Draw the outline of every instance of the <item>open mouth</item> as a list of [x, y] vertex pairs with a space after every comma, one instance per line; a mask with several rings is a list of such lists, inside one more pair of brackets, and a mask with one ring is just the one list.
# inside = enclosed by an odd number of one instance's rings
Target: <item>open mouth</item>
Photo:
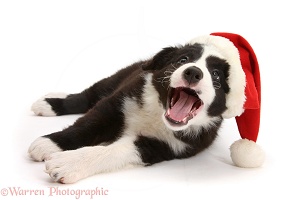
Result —
[[199, 111], [203, 104], [202, 100], [199, 98], [196, 91], [189, 88], [181, 87], [177, 87], [179, 88], [171, 88], [169, 91], [167, 102], [167, 110], [165, 114], [165, 118], [168, 120], [171, 125], [179, 126], [186, 125], [190, 119], [192, 119]]

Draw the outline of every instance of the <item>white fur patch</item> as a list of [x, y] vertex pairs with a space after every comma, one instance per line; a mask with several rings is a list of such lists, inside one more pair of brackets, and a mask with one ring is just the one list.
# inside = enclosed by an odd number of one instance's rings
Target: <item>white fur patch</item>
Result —
[[43, 137], [39, 137], [31, 144], [28, 150], [28, 152], [31, 158], [37, 161], [43, 161], [47, 159], [53, 153], [62, 151], [57, 145], [48, 138]]
[[45, 162], [46, 166], [46, 170], [45, 172], [49, 174], [53, 180], [63, 183], [73, 183], [79, 180], [98, 173], [112, 171], [127, 167], [133, 165], [141, 165], [143, 164], [134, 144], [135, 137], [127, 137], [127, 136], [120, 139], [112, 144], [108, 146], [100, 146], [86, 147], [75, 150], [69, 151], [60, 152], [52, 154]]
[[64, 93], [50, 93], [42, 97], [34, 103], [32, 104], [31, 109], [36, 115], [43, 116], [56, 116], [56, 114], [52, 109], [51, 105], [46, 101], [45, 102], [45, 98], [58, 98], [65, 99], [68, 95]]
[[138, 105], [136, 99], [126, 98], [124, 101], [124, 111], [126, 127], [125, 134], [132, 135], [141, 135], [146, 137], [155, 138], [165, 142], [171, 147], [175, 154], [179, 154], [181, 152], [186, 149], [186, 144], [177, 139], [174, 135], [171, 129], [168, 129], [162, 119], [163, 114], [164, 116], [165, 110], [159, 102], [159, 95], [157, 91], [154, 87], [152, 83], [152, 74], [146, 74], [146, 83], [144, 87], [143, 98], [143, 106]]

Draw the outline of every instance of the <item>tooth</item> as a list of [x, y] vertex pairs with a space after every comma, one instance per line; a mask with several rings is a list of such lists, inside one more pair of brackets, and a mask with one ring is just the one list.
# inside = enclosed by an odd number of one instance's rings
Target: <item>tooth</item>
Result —
[[174, 98], [172, 98], [170, 104], [172, 108], [174, 105]]

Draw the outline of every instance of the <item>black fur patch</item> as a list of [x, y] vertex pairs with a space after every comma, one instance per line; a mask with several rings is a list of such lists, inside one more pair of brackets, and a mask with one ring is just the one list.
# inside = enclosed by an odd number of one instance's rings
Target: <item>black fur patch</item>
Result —
[[134, 144], [136, 145], [139, 152], [141, 156], [142, 161], [148, 165], [152, 165], [152, 164], [160, 162], [174, 159], [176, 157], [174, 153], [171, 149], [168, 144], [164, 142], [154, 138], [151, 138], [143, 136], [139, 136], [137, 140], [136, 140]]
[[227, 80], [229, 75], [229, 71], [230, 65], [224, 60], [214, 56], [208, 56], [206, 60], [208, 69], [211, 74], [212, 74], [213, 70], [217, 70], [217, 71], [219, 75], [219, 82], [221, 86], [220, 88], [215, 89], [216, 94], [215, 98], [210, 106], [208, 110], [208, 114], [211, 116], [218, 116], [220, 115], [227, 109], [226, 104], [226, 95], [229, 91], [230, 89], [228, 85]]
[[72, 150], [80, 148], [86, 146], [93, 146], [98, 145], [105, 142], [110, 144], [115, 141], [121, 136], [124, 125], [124, 115], [121, 109], [123, 103], [121, 99], [117, 98], [110, 98], [102, 100], [84, 116], [80, 118], [72, 125], [62, 131], [51, 134], [44, 136], [49, 138], [57, 144], [61, 149], [66, 150]]
[[222, 122], [222, 118], [219, 118], [219, 120], [213, 123], [215, 124], [207, 128], [201, 128], [198, 132], [196, 136], [191, 136], [187, 134], [183, 131], [178, 131], [174, 132], [175, 137], [189, 145], [189, 147], [183, 152], [180, 155], [181, 158], [187, 158], [193, 156], [207, 148], [211, 145], [217, 136], [217, 133], [220, 126]]
[[51, 105], [53, 111], [59, 116], [59, 115], [74, 114], [78, 114], [87, 112], [88, 108], [88, 101], [85, 95], [83, 94], [70, 94], [72, 95], [68, 95], [65, 99], [59, 98], [48, 98], [44, 99]]

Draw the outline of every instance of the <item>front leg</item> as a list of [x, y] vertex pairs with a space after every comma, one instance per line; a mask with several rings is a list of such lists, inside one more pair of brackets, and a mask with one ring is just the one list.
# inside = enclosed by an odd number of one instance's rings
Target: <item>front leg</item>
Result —
[[73, 183], [79, 180], [99, 173], [115, 171], [116, 170], [122, 169], [128, 166], [146, 166], [161, 162], [178, 158], [183, 158], [191, 156], [186, 150], [186, 144], [179, 141], [173, 141], [178, 146], [175, 148], [170, 146], [164, 141], [157, 139], [137, 135], [134, 133], [125, 133], [122, 137], [115, 142], [107, 146], [100, 146], [86, 147], [75, 150], [54, 153], [45, 161], [46, 167], [46, 171], [54, 181], [64, 183]]
[[39, 137], [31, 144], [28, 150], [28, 153], [33, 160], [38, 161], [43, 161], [47, 159], [53, 153], [62, 151], [62, 150], [58, 145], [48, 138], [43, 137]]
[[99, 173], [112, 171], [124, 168], [128, 166], [135, 165], [144, 165], [134, 144], [135, 137], [128, 136], [120, 139], [110, 145], [106, 146], [100, 146], [86, 147], [75, 150], [68, 151], [55, 153], [50, 156], [45, 162], [46, 166], [46, 171], [54, 181], [64, 183], [73, 183], [79, 180], [93, 175]]

